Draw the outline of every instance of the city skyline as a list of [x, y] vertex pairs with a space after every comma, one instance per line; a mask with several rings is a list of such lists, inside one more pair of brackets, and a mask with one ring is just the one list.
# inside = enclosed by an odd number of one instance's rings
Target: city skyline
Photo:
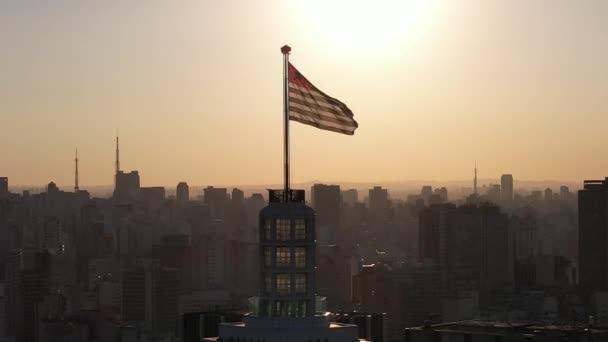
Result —
[[[59, 184], [71, 184], [73, 149], [79, 147], [81, 184], [112, 184], [113, 132], [118, 129], [123, 140], [123, 169], [147, 170], [146, 183], [172, 184], [184, 179], [194, 184], [259, 183], [270, 183], [281, 178], [281, 60], [276, 48], [288, 42], [294, 49], [293, 59], [315, 83], [349, 102], [361, 126], [355, 137], [345, 137], [294, 124], [292, 130], [292, 160], [295, 183], [311, 179], [366, 181], [371, 174], [376, 180], [470, 178], [471, 165], [477, 159], [483, 174], [499, 175], [508, 171], [523, 179], [601, 179], [608, 162], [596, 157], [603, 147], [607, 88], [608, 27], [604, 19], [608, 4], [602, 1], [524, 1], [492, 2], [384, 1], [374, 9], [357, 0], [344, 9], [339, 1], [327, 8], [327, 15], [314, 16], [317, 3], [268, 1], [263, 3], [184, 1], [178, 6], [164, 2], [129, 3], [74, 2], [63, 0], [51, 4], [28, 1], [4, 1], [0, 13], [1, 69], [6, 71], [0, 81], [0, 111], [5, 132], [0, 139], [4, 173], [16, 184], [45, 184], [50, 178]], [[389, 24], [392, 13], [408, 13]], [[332, 26], [331, 18], [341, 18]]]

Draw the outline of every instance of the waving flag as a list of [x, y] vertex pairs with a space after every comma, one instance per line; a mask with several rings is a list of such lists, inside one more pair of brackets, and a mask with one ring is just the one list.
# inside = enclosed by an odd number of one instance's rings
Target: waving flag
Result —
[[289, 62], [288, 78], [289, 92], [289, 119], [298, 122], [316, 127], [320, 129], [332, 131], [349, 135], [353, 135], [355, 130], [358, 126], [357, 122], [354, 120], [352, 111], [342, 102], [325, 94], [317, 88], [309, 81]]

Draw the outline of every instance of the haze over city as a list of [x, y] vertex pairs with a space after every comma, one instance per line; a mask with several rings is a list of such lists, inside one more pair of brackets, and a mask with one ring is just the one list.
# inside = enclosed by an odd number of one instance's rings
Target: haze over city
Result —
[[333, 134], [302, 125], [292, 124], [293, 182], [325, 181], [374, 182], [425, 179], [441, 181], [469, 179], [476, 160], [484, 178], [498, 179], [501, 173], [513, 173], [519, 180], [575, 180], [604, 177], [608, 160], [599, 157], [606, 143], [608, 76], [608, 3], [602, 0], [480, 1], [336, 1], [326, 6], [324, 1], [80, 1], [54, 1], [8, 0], [0, 4], [0, 110], [2, 173], [10, 177], [12, 185], [42, 185], [52, 180], [61, 185], [72, 185], [74, 148], [79, 148], [81, 184], [88, 186], [113, 184], [114, 137], [117, 129], [121, 137], [123, 169], [143, 170], [142, 184], [174, 184], [185, 179], [192, 184], [272, 184], [280, 182], [282, 138], [281, 58], [276, 48], [287, 42], [294, 48], [292, 59], [316, 85], [347, 101], [361, 127], [353, 137]]

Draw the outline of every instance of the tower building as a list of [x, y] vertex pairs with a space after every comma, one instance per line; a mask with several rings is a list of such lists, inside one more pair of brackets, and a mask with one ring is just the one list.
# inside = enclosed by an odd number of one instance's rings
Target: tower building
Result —
[[259, 254], [260, 264], [258, 309], [254, 314], [246, 317], [243, 322], [233, 323], [225, 323], [220, 326], [218, 338], [208, 338], [203, 341], [254, 341], [279, 342], [287, 341], [300, 342], [316, 341], [345, 342], [358, 341], [358, 329], [356, 325], [330, 322], [330, 315], [316, 312], [315, 265], [315, 211], [305, 204], [305, 190], [289, 190], [286, 197], [284, 190], [269, 190], [269, 204], [260, 212], [259, 219]]
[[182, 206], [186, 205], [190, 198], [189, 197], [189, 187], [187, 183], [185, 182], [179, 182], [176, 188], [176, 197], [178, 205]]
[[513, 201], [514, 196], [513, 177], [511, 174], [505, 174], [501, 176], [501, 186], [500, 184], [501, 198], [502, 202], [507, 204]]

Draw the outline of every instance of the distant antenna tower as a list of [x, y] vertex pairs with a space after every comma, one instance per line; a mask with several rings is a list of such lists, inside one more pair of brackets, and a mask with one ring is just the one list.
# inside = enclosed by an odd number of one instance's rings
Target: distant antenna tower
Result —
[[79, 179], [78, 162], [79, 162], [78, 157], [78, 151], [76, 147], [75, 156], [75, 184], [74, 188], [75, 192], [78, 192], [79, 190]]
[[477, 180], [477, 164], [475, 160], [474, 177], [474, 194], [477, 195], [478, 195]]
[[116, 159], [115, 164], [116, 170], [116, 174], [118, 174], [120, 170], [120, 166], [119, 151], [119, 138], [117, 134], [116, 139]]

